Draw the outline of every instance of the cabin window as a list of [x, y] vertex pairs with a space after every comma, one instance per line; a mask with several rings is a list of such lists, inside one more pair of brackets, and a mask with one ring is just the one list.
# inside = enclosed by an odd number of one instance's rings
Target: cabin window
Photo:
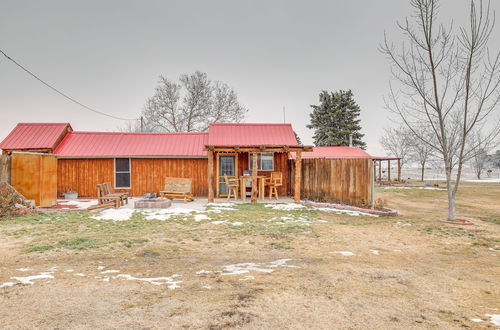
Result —
[[115, 161], [115, 188], [122, 189], [131, 187], [131, 183], [130, 162], [130, 158], [116, 158]]
[[[263, 171], [270, 171], [274, 170], [274, 153], [270, 152], [266, 153], [258, 153], [257, 162], [258, 166], [258, 170]], [[249, 169], [253, 171], [253, 155], [251, 152], [249, 155]]]

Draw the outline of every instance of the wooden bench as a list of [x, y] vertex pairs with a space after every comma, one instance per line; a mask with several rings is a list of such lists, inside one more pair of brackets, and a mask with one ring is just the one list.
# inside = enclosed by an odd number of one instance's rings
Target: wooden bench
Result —
[[194, 200], [192, 193], [192, 178], [178, 178], [168, 177], [165, 178], [164, 189], [160, 193], [160, 197], [173, 199], [176, 198], [180, 199], [184, 199], [184, 203], [187, 203], [188, 200]]

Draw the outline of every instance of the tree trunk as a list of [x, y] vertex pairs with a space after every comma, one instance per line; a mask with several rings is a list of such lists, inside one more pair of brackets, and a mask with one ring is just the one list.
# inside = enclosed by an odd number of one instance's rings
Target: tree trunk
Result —
[[423, 183], [424, 179], [425, 163], [422, 163], [421, 166], [421, 180]]
[[450, 186], [450, 189], [448, 189], [448, 220], [452, 221], [456, 220], [455, 198], [455, 195], [454, 195], [452, 190]]

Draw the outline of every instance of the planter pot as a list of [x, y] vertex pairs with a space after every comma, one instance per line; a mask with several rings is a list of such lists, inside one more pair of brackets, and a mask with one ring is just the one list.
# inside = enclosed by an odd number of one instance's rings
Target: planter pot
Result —
[[74, 192], [76, 193], [64, 193], [63, 196], [64, 194], [64, 199], [69, 200], [73, 200], [78, 199], [78, 193]]

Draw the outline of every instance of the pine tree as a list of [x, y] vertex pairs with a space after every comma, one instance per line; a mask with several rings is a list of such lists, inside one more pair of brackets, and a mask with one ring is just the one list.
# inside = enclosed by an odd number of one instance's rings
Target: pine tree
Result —
[[337, 92], [332, 92], [322, 91], [319, 96], [320, 105], [310, 105], [314, 109], [310, 115], [311, 122], [307, 127], [315, 130], [313, 138], [315, 146], [349, 146], [349, 136], [352, 135], [353, 146], [357, 146], [366, 149], [366, 144], [362, 140], [364, 134], [359, 133], [361, 129], [359, 116], [360, 112], [360, 108], [354, 100], [352, 90], [345, 91], [341, 90]]

